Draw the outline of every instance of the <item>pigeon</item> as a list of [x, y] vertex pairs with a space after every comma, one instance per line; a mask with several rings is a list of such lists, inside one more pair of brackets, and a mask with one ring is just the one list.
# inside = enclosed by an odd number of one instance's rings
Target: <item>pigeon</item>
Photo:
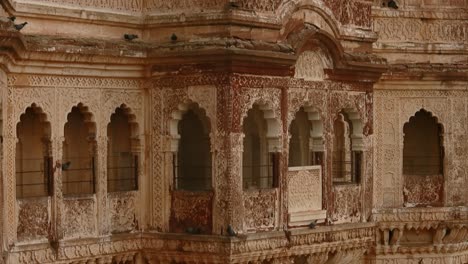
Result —
[[387, 5], [389, 7], [394, 9], [398, 9], [397, 3], [393, 0], [390, 0]]
[[185, 230], [186, 233], [193, 234], [200, 234], [202, 233], [202, 229], [201, 228], [197, 228], [189, 227]]
[[235, 236], [237, 236], [237, 234], [234, 230], [231, 225], [228, 225], [227, 230], [228, 235], [232, 237]]
[[311, 229], [315, 229], [317, 221], [318, 220], [315, 220], [309, 224], [308, 227]]
[[138, 38], [138, 35], [134, 34], [124, 34], [124, 39], [127, 40], [131, 41]]
[[171, 36], [171, 40], [174, 41], [176, 41], [178, 38], [174, 32]]
[[67, 162], [62, 164], [62, 170], [65, 171], [69, 169], [71, 164], [71, 162], [69, 161]]
[[28, 23], [29, 22], [23, 22], [25, 23], [17, 24], [14, 25], [15, 29], [19, 31], [25, 27]]
[[16, 17], [14, 16], [12, 16], [7, 18], [11, 21], [15, 21], [16, 19]]
[[234, 8], [239, 8], [239, 4], [236, 2], [229, 2], [229, 7]]

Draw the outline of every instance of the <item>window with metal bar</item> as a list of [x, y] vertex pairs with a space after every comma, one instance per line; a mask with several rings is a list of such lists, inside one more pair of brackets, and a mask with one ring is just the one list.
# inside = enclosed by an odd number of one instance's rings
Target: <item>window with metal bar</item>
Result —
[[333, 140], [332, 163], [332, 167], [333, 183], [359, 183], [362, 176], [362, 150], [353, 150], [353, 140], [351, 137], [352, 127], [352, 123], [344, 112], [341, 112], [334, 121], [333, 126], [334, 131]]
[[134, 144], [137, 144], [138, 140], [133, 140], [135, 131], [132, 131], [132, 125], [130, 121], [129, 113], [128, 109], [124, 109], [123, 107], [119, 107], [111, 117], [111, 122], [109, 123], [107, 132], [108, 138], [107, 174], [108, 192], [116, 192], [138, 190], [138, 167], [139, 157], [136, 151], [131, 151], [135, 149]]
[[40, 108], [33, 105], [26, 109], [25, 113], [20, 116], [20, 121], [17, 126], [17, 133], [18, 141], [16, 147], [16, 157], [15, 161], [16, 167], [16, 194], [17, 198], [39, 197], [47, 196], [52, 194], [52, 175], [53, 171], [52, 164], [52, 159], [50, 156], [50, 125], [46, 120], [45, 114], [43, 114]]
[[279, 153], [268, 152], [268, 141], [266, 137], [267, 124], [265, 119], [263, 118], [263, 114], [256, 104], [254, 107], [250, 109], [244, 121], [244, 137], [243, 144], [244, 148], [243, 155], [243, 185], [244, 189], [255, 189], [274, 188], [279, 186]]
[[441, 137], [442, 137], [442, 129], [435, 118], [428, 112], [422, 109], [415, 114], [404, 126], [403, 169], [403, 174], [408, 175], [439, 175], [443, 174], [443, 149]]
[[174, 155], [173, 161], [174, 167], [174, 185], [177, 190], [199, 191], [210, 190], [212, 187], [211, 177], [212, 171], [212, 161], [210, 148], [209, 125], [205, 116], [200, 109], [190, 109], [184, 114], [178, 125], [178, 130], [180, 137], [178, 145], [178, 151]]
[[95, 157], [96, 145], [94, 138], [94, 134], [95, 124], [91, 120], [91, 115], [80, 103], [77, 107], [73, 107], [71, 112], [68, 115], [64, 130], [65, 141], [63, 145], [62, 172], [62, 189], [64, 195], [72, 195], [93, 194], [95, 191], [96, 161]]

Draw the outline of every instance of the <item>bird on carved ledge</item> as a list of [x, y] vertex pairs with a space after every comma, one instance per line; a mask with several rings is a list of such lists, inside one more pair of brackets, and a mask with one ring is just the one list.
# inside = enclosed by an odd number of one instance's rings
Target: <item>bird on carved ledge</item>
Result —
[[17, 31], [19, 31], [23, 29], [28, 23], [29, 22], [24, 22], [20, 24], [15, 24], [14, 26]]
[[71, 162], [69, 161], [67, 162], [62, 164], [61, 169], [62, 167], [62, 171], [65, 171], [69, 169], [71, 165]]
[[231, 225], [228, 225], [227, 230], [228, 235], [232, 237], [235, 236], [237, 236], [237, 233], [236, 233]]
[[398, 9], [398, 5], [397, 4], [394, 0], [390, 0], [387, 5], [389, 8]]
[[12, 17], [8, 17], [9, 20], [14, 22], [16, 19], [16, 17], [14, 16], [10, 16]]
[[138, 38], [138, 35], [134, 34], [124, 34], [124, 39], [127, 40], [131, 41]]
[[310, 229], [315, 229], [317, 222], [317, 220], [315, 220], [311, 222], [308, 226]]

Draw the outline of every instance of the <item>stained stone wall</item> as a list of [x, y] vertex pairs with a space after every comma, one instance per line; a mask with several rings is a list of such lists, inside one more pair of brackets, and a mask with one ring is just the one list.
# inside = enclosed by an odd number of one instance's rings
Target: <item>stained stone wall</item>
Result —
[[[143, 0], [121, 1], [94, 0], [40, 1], [10, 0], [0, 2], [1, 188], [0, 216], [1, 263], [377, 263], [468, 263], [467, 122], [467, 2], [458, 0], [397, 0], [398, 10], [383, 6], [381, 1], [264, 0], [258, 1], [197, 0], [175, 1]], [[43, 139], [53, 159], [50, 196], [31, 199], [16, 199], [16, 166], [17, 124], [26, 108], [33, 105], [41, 110], [51, 126], [50, 140]], [[209, 142], [212, 175], [209, 190], [197, 191], [177, 190], [174, 180], [177, 146], [181, 141], [176, 127], [189, 105], [197, 105], [210, 125]], [[86, 138], [94, 141], [95, 165], [94, 193], [78, 196], [64, 196], [62, 162], [65, 123], [71, 108], [79, 105], [96, 127]], [[421, 177], [406, 181], [403, 172], [404, 124], [421, 109], [430, 113], [442, 127], [443, 174], [433, 178]], [[109, 192], [108, 187], [108, 125], [117, 107], [124, 109], [137, 129], [131, 133], [130, 152], [138, 154], [137, 189], [123, 192]], [[268, 152], [273, 153], [277, 180], [271, 188], [243, 189], [244, 119], [255, 104], [259, 109], [267, 127]], [[341, 112], [348, 116], [351, 148], [362, 153], [359, 182], [333, 183], [335, 134], [333, 122]], [[301, 107], [305, 112], [302, 121], [312, 124], [308, 146], [301, 149], [320, 153], [316, 166], [289, 168], [291, 124]], [[138, 34], [139, 38], [132, 41], [122, 39], [125, 33]], [[405, 197], [410, 200], [423, 197], [427, 203], [405, 203]], [[24, 30], [18, 31], [12, 25], [29, 21]], [[5, 17], [17, 16], [15, 23]]]

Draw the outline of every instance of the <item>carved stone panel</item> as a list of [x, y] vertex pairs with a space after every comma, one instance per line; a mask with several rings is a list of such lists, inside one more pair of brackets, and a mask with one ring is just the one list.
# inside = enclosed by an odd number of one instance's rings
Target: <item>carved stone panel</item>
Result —
[[295, 167], [289, 168], [288, 175], [288, 203], [289, 225], [306, 225], [315, 220], [320, 219], [324, 219], [326, 212], [322, 210], [322, 172], [320, 166], [312, 166], [308, 167]]
[[24, 242], [36, 240], [48, 240], [48, 233], [50, 229], [50, 209], [51, 203], [49, 197], [44, 198], [40, 198], [22, 199], [17, 201], [17, 217], [18, 221], [17, 234], [18, 241]]
[[361, 218], [361, 186], [357, 185], [337, 185], [333, 187], [335, 197], [334, 204], [333, 221], [337, 223], [359, 222]]
[[277, 209], [278, 194], [276, 189], [264, 189], [266, 190], [244, 191], [244, 230], [248, 232], [251, 231], [271, 230], [275, 227], [277, 215]]
[[128, 232], [136, 229], [138, 225], [137, 218], [137, 211], [139, 206], [137, 202], [137, 192], [116, 192], [114, 193], [109, 193], [108, 198], [111, 228], [111, 232], [116, 233]]
[[178, 232], [201, 233], [210, 234], [212, 231], [212, 214], [213, 192], [209, 191], [201, 192], [180, 191], [172, 191], [172, 203], [170, 225], [171, 232]]
[[403, 192], [404, 200], [404, 204], [406, 207], [425, 206], [441, 206], [443, 201], [443, 187], [444, 177], [441, 175], [433, 175], [429, 176], [415, 175], [404, 175], [404, 187]]
[[65, 198], [63, 201], [63, 215], [64, 219], [63, 223], [64, 237], [66, 238], [70, 238], [89, 237], [94, 235], [96, 230], [96, 216], [95, 203], [96, 203], [94, 198]]

